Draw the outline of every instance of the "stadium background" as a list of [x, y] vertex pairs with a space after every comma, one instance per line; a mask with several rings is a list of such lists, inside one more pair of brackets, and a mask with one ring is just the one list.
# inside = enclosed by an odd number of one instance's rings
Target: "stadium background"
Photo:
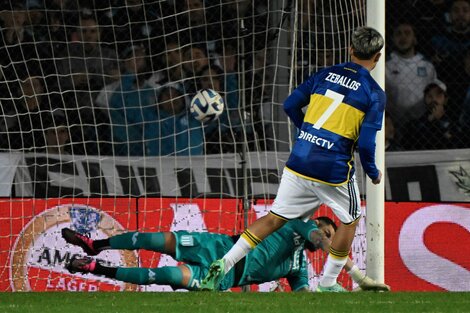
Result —
[[[295, 133], [282, 110], [282, 102], [290, 90], [308, 75], [325, 66], [346, 61], [351, 30], [366, 23], [365, 1], [348, 0], [332, 1], [151, 1], [129, 0], [103, 1], [29, 0], [23, 1], [2, 1], [0, 18], [2, 25], [0, 99], [1, 103], [0, 138], [0, 240], [0, 290], [107, 290], [137, 290], [137, 286], [126, 286], [66, 274], [62, 265], [75, 251], [60, 241], [57, 229], [99, 212], [107, 224], [87, 226], [92, 235], [99, 236], [126, 230], [159, 231], [179, 228], [236, 233], [256, 215], [256, 208], [265, 212], [276, 191], [280, 173]], [[457, 286], [448, 284], [452, 277], [468, 277], [470, 262], [462, 256], [469, 255], [470, 166], [468, 136], [470, 56], [468, 52], [470, 16], [466, 1], [387, 1], [387, 60], [398, 47], [393, 38], [399, 23], [413, 23], [419, 52], [434, 65], [438, 78], [446, 85], [448, 120], [430, 133], [412, 127], [417, 120], [392, 115], [386, 126], [386, 139], [394, 143], [386, 154], [387, 172], [385, 218], [386, 250], [385, 279], [396, 290], [470, 290], [469, 279]], [[196, 90], [209, 86], [222, 93], [227, 104], [226, 114], [217, 122], [203, 127], [192, 122], [186, 106]], [[108, 255], [108, 261], [127, 265], [165, 265], [174, 262], [151, 252], [134, 255]], [[365, 269], [365, 229], [362, 224], [351, 255]], [[324, 255], [311, 255], [311, 289], [317, 281]], [[403, 235], [407, 221], [429, 221], [422, 230]], [[423, 272], [404, 257], [410, 253], [425, 265]], [[442, 241], [441, 232], [451, 233], [455, 240]], [[425, 108], [419, 88], [415, 88], [421, 109]], [[359, 168], [358, 176], [364, 193], [364, 177]], [[411, 144], [405, 137], [421, 139]], [[351, 289], [351, 282], [343, 277], [343, 282]], [[332, 215], [326, 207], [319, 213]], [[71, 211], [85, 212], [77, 218]], [[399, 106], [389, 100], [389, 107]], [[396, 132], [390, 132], [392, 121]], [[419, 78], [423, 70], [416, 69]]]

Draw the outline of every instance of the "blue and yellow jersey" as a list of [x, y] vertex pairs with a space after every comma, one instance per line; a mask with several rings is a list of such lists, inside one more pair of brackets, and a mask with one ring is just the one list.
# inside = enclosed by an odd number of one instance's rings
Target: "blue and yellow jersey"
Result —
[[308, 275], [304, 253], [305, 238], [309, 236], [310, 232], [318, 230], [316, 223], [310, 220], [305, 223], [299, 220], [292, 220], [287, 223], [280, 229], [269, 236], [259, 244], [247, 255], [243, 274], [239, 282], [239, 285], [255, 284], [267, 282], [286, 277], [293, 291], [308, 287]]
[[302, 124], [297, 125], [300, 129], [286, 166], [288, 170], [301, 177], [335, 186], [345, 184], [354, 173], [354, 166], [353, 153], [362, 125], [377, 129], [381, 129], [386, 100], [384, 92], [371, 76], [368, 70], [360, 65], [352, 62], [348, 62], [323, 69], [309, 78], [292, 92], [296, 100], [288, 102], [290, 106], [294, 105], [297, 111], [308, 105]]

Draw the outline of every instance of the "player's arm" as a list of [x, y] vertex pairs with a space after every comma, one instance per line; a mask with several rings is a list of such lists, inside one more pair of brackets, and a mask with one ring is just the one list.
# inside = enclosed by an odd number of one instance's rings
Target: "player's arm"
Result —
[[358, 148], [362, 166], [364, 170], [371, 180], [375, 183], [379, 183], [381, 178], [381, 172], [377, 167], [375, 161], [376, 136], [378, 129], [371, 127], [367, 126], [363, 126], [361, 129], [358, 142]]
[[297, 87], [287, 98], [284, 102], [283, 106], [284, 110], [289, 117], [297, 128], [301, 128], [304, 118], [304, 114], [302, 108], [308, 105], [310, 100], [310, 94], [314, 79], [315, 78], [311, 77], [309, 79]]
[[344, 268], [352, 279], [358, 284], [360, 289], [364, 291], [390, 291], [390, 286], [377, 282], [366, 275], [358, 268], [350, 258], [348, 258], [347, 262]]
[[386, 99], [385, 94], [382, 90], [374, 90], [371, 95], [371, 105], [364, 118], [359, 135], [358, 142], [358, 148], [362, 166], [364, 170], [374, 184], [380, 183], [382, 174], [376, 165], [375, 161], [376, 139], [377, 132], [382, 128]]
[[323, 231], [320, 230], [314, 221], [310, 220], [304, 222], [299, 219], [295, 219], [288, 222], [296, 233], [297, 233], [303, 238], [311, 243], [314, 247], [314, 249], [309, 249], [312, 250], [320, 249], [324, 250], [324, 247], [328, 247], [325, 249], [328, 249], [332, 241], [325, 235]]

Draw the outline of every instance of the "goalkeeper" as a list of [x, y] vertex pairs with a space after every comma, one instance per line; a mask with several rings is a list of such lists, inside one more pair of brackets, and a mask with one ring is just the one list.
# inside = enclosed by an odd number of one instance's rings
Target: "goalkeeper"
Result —
[[[79, 246], [89, 255], [96, 255], [106, 249], [124, 249], [129, 250], [144, 249], [167, 254], [184, 263], [178, 266], [169, 266], [157, 268], [131, 268], [106, 266], [98, 260], [89, 257], [73, 258], [67, 263], [66, 267], [70, 272], [91, 273], [104, 276], [126, 282], [142, 285], [152, 284], [169, 285], [174, 289], [199, 290], [200, 282], [207, 274], [212, 260], [221, 257], [231, 248], [239, 237], [215, 233], [178, 231], [149, 233], [129, 232], [114, 236], [107, 239], [93, 240], [68, 228], [64, 228], [61, 233], [66, 242]], [[253, 250], [226, 275], [219, 286], [219, 290], [226, 290], [233, 287], [268, 282], [285, 277], [293, 291], [308, 291], [308, 274], [305, 257], [303, 252], [304, 248], [314, 251], [319, 248], [327, 251], [336, 230], [336, 226], [332, 220], [327, 217], [320, 217], [314, 221], [293, 220], [271, 235]], [[377, 283], [365, 275], [349, 260], [345, 268], [351, 276], [363, 290], [386, 291], [390, 289], [387, 285]]]

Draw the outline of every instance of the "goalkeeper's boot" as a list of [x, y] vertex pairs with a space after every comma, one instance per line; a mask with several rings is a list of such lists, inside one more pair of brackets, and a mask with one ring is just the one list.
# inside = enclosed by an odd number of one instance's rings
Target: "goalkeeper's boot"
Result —
[[208, 291], [213, 291], [218, 290], [220, 284], [223, 279], [224, 279], [225, 275], [225, 261], [224, 259], [220, 259], [215, 261], [211, 264], [211, 265], [208, 273], [201, 283], [201, 290]]
[[63, 228], [61, 231], [62, 236], [66, 242], [81, 247], [85, 253], [92, 256], [96, 255], [100, 252], [93, 247], [93, 240], [90, 238], [68, 228]]
[[336, 283], [336, 284], [330, 287], [324, 287], [319, 284], [316, 291], [319, 292], [346, 292], [348, 291], [344, 288], [338, 283]]
[[73, 274], [74, 273], [89, 273], [94, 271], [96, 267], [97, 263], [97, 261], [89, 257], [84, 257], [80, 258], [72, 258], [65, 266], [68, 271]]

